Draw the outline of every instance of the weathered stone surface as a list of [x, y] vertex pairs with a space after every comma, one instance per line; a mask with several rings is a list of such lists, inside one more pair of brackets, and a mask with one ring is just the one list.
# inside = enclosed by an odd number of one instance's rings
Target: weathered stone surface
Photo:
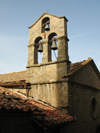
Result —
[[90, 62], [89, 64], [88, 64], [78, 71], [72, 76], [71, 76], [69, 80], [80, 84], [92, 87], [100, 90], [100, 80], [97, 74], [95, 69], [94, 68]]
[[[51, 33], [55, 33], [57, 34], [57, 38], [59, 38], [58, 45], [58, 54], [59, 60], [66, 59], [68, 59], [68, 53], [67, 46], [68, 48], [67, 44], [68, 46], [67, 41], [68, 43], [67, 34], [67, 25], [66, 21], [67, 22], [65, 17], [55, 17], [51, 15], [47, 14], [45, 14], [42, 18], [38, 19], [40, 20], [38, 21], [32, 26], [31, 27], [30, 29], [29, 27], [29, 38], [28, 53], [28, 65], [27, 63], [28, 67], [30, 65], [36, 64], [35, 61], [36, 54], [35, 51], [36, 51], [33, 45], [32, 47], [32, 44], [35, 44], [35, 40], [37, 37], [41, 37], [43, 40], [43, 63], [47, 63], [49, 60], [49, 56], [48, 52], [49, 54], [48, 47], [48, 38]], [[48, 17], [50, 18], [50, 31], [46, 32], [45, 31], [45, 36], [47, 37], [44, 37], [44, 33], [42, 31], [41, 33], [42, 24], [42, 20], [47, 17]]]
[[[96, 133], [96, 129], [97, 127], [100, 123], [100, 112], [99, 114], [100, 110], [100, 90], [98, 89], [94, 89], [88, 86], [86, 86], [79, 84], [73, 83], [69, 83], [68, 96], [69, 105], [68, 109], [68, 113], [76, 117], [76, 122], [71, 125], [66, 126], [68, 127], [63, 128], [63, 129], [62, 133], [68, 132], [69, 133], [77, 132], [78, 133]], [[92, 99], [95, 98], [97, 102], [97, 106], [95, 106], [95, 109], [93, 109], [92, 104]], [[96, 114], [96, 119], [94, 119], [92, 113], [92, 109], [95, 110]]]
[[65, 107], [65, 104], [67, 108], [68, 104], [68, 89], [67, 82], [61, 82], [63, 83], [59, 83], [43, 84], [39, 84], [31, 85], [31, 90], [29, 92], [29, 96], [36, 98], [45, 102], [55, 107]]
[[[69, 71], [69, 63], [70, 65], [68, 54], [68, 47], [67, 28], [67, 19], [64, 17], [57, 17], [49, 14], [45, 14], [38, 20], [37, 20], [35, 24], [32, 25], [29, 29], [29, 36], [28, 55], [27, 74], [27, 83], [31, 83], [31, 89], [29, 92], [29, 96], [34, 97], [35, 97], [56, 107], [67, 107], [68, 105], [68, 91], [67, 82], [63, 82], [62, 77], [63, 75]], [[53, 62], [51, 60], [51, 43], [49, 39], [54, 35], [57, 35], [58, 51], [57, 61]], [[36, 45], [38, 44], [35, 44], [38, 37], [42, 38], [43, 48], [43, 54], [42, 63], [40, 64], [38, 64], [38, 55]], [[45, 30], [42, 30], [43, 25], [42, 24], [44, 18], [47, 18], [45, 17], [49, 17], [50, 23], [50, 31], [44, 32], [43, 31]]]
[[67, 74], [67, 63], [66, 61], [64, 62], [58, 62], [60, 63], [54, 62], [43, 65], [41, 64], [42, 65], [37, 65], [36, 67], [36, 65], [32, 67], [29, 67], [27, 70], [27, 82], [29, 82], [33, 84], [40, 83], [50, 83], [48, 82], [52, 83], [50, 82], [62, 81], [62, 77], [66, 72]]

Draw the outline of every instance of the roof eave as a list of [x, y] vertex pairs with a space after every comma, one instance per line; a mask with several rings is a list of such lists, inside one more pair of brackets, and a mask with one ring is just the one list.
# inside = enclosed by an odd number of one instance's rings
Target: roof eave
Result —
[[[89, 58], [88, 57], [88, 61], [87, 59], [84, 63], [85, 64], [81, 66], [75, 71], [64, 75], [62, 78], [68, 78], [69, 79], [71, 77], [78, 71], [84, 67], [89, 63], [93, 62], [93, 59]], [[94, 62], [94, 64], [95, 64], [95, 63]]]

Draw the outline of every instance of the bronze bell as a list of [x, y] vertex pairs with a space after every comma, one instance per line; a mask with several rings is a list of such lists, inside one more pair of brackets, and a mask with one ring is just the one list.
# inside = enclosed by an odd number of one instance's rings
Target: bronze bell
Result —
[[41, 42], [39, 45], [38, 52], [41, 52], [39, 53], [43, 52], [43, 44]]
[[50, 28], [49, 24], [46, 24], [45, 26], [45, 30], [48, 31], [50, 30]]
[[56, 40], [54, 40], [51, 48], [53, 50], [57, 50], [58, 48], [57, 47]]

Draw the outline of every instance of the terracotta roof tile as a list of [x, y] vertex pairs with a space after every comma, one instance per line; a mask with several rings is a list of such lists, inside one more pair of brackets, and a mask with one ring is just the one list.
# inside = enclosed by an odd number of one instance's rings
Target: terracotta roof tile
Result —
[[[7, 85], [13, 84], [11, 85], [16, 85], [20, 83], [21, 84], [26, 83], [25, 79], [26, 81], [27, 70], [24, 71], [16, 72], [5, 74], [0, 74], [0, 81], [1, 85], [3, 83], [9, 84]], [[67, 74], [64, 74], [63, 78], [71, 75], [83, 66], [92, 60], [90, 57], [86, 60], [84, 60], [80, 62], [72, 63], [70, 65], [70, 70], [67, 76]]]
[[12, 81], [16, 83], [19, 83], [19, 80], [22, 84], [22, 81], [23, 83], [26, 78], [27, 71], [26, 70], [24, 71], [16, 72], [4, 74], [0, 74], [0, 82], [12, 82]]
[[[46, 105], [41, 102], [36, 101], [33, 99], [27, 98], [16, 93], [14, 93], [7, 89], [2, 87], [0, 87], [0, 112], [2, 112], [2, 111], [7, 113], [7, 111], [11, 111], [16, 112], [16, 111], [27, 112], [33, 112], [33, 116], [34, 114], [37, 115], [45, 115], [44, 118], [44, 122], [45, 126], [48, 126], [55, 125], [67, 122], [74, 121], [74, 117], [67, 115], [69, 114], [64, 114], [60, 111], [50, 106]], [[38, 116], [35, 117], [35, 119], [39, 122], [37, 123], [42, 122], [42, 117]]]
[[64, 74], [63, 77], [64, 78], [71, 75], [81, 68], [82, 67], [92, 60], [90, 57], [86, 60], [84, 60], [80, 62], [72, 63], [70, 65], [70, 70], [68, 74]]

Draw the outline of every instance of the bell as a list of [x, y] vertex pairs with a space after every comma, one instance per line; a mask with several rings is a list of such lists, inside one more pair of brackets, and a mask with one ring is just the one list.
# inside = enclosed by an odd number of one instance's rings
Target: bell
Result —
[[46, 24], [45, 29], [47, 31], [51, 30], [50, 29], [49, 24]]
[[53, 50], [57, 50], [58, 48], [57, 47], [56, 40], [54, 40], [51, 48]]
[[41, 42], [39, 45], [38, 52], [41, 52], [39, 53], [43, 52], [43, 44]]

